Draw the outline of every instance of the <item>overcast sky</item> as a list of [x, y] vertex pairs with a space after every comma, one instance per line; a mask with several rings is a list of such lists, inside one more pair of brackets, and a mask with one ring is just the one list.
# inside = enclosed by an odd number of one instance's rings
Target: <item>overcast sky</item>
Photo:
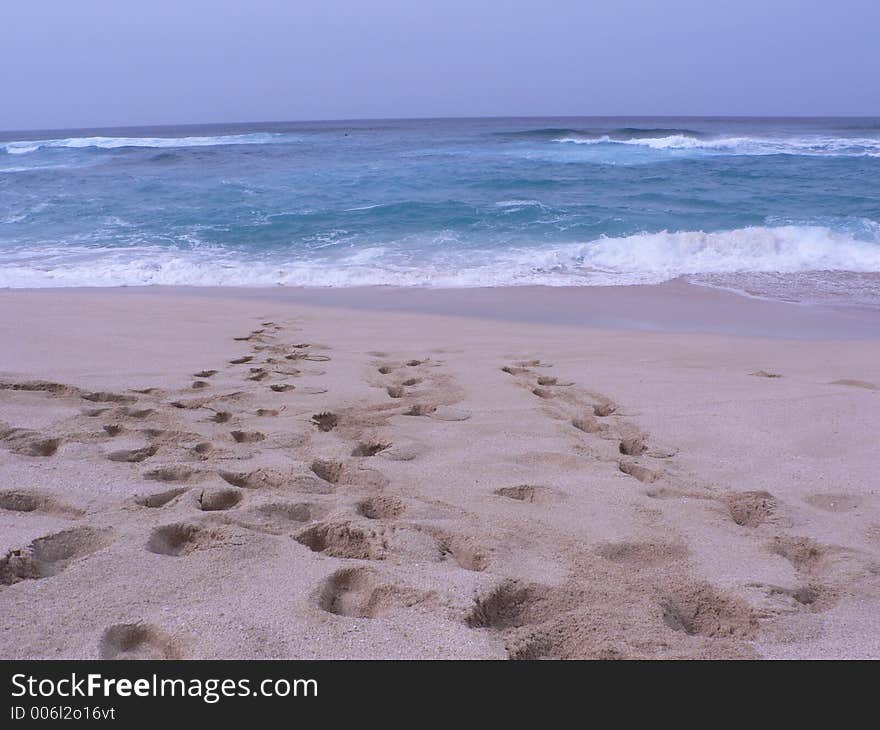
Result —
[[641, 115], [880, 115], [880, 0], [368, 0], [0, 0], [0, 130], [206, 122], [440, 116]]

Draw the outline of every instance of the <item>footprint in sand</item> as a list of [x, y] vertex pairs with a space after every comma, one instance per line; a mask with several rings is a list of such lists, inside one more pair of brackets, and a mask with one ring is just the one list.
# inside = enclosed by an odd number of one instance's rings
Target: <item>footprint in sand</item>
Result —
[[298, 392], [307, 395], [319, 395], [327, 393], [328, 389], [323, 387], [317, 386], [304, 386], [299, 388]]
[[592, 415], [585, 415], [579, 418], [576, 418], [571, 421], [571, 425], [579, 430], [589, 434], [597, 434], [606, 430], [607, 426], [601, 423]]
[[214, 445], [209, 442], [199, 442], [190, 449], [190, 453], [196, 458], [202, 460], [208, 459], [214, 450]]
[[345, 617], [371, 619], [382, 617], [397, 608], [411, 607], [429, 599], [431, 594], [397, 586], [382, 581], [376, 572], [368, 568], [357, 567], [339, 569], [326, 579], [318, 591], [316, 603], [319, 607], [329, 613]]
[[237, 524], [247, 529], [268, 534], [288, 534], [301, 528], [308, 523], [323, 518], [327, 513], [328, 509], [325, 505], [308, 502], [272, 502], [254, 507], [243, 514], [238, 514], [235, 520]]
[[392, 443], [386, 443], [375, 441], [366, 441], [357, 444], [351, 453], [352, 457], [372, 457], [391, 447]]
[[547, 587], [536, 584], [510, 579], [506, 579], [477, 597], [463, 620], [469, 628], [502, 631], [508, 629], [521, 627], [536, 621], [539, 607], [547, 595]]
[[804, 501], [814, 507], [829, 512], [847, 512], [858, 508], [862, 502], [862, 498], [857, 495], [842, 493], [815, 493], [805, 497]]
[[180, 496], [188, 491], [187, 488], [173, 488], [163, 491], [148, 495], [135, 497], [135, 501], [138, 505], [150, 508], [160, 508], [172, 502]]
[[541, 504], [559, 500], [564, 496], [560, 491], [549, 487], [525, 484], [511, 486], [498, 488], [493, 492], [495, 495], [520, 502]]
[[6, 390], [32, 392], [44, 392], [56, 396], [81, 396], [81, 391], [76, 387], [48, 381], [38, 381], [10, 382], [0, 382], [0, 390]]
[[491, 555], [490, 551], [480, 546], [471, 538], [466, 536], [453, 534], [434, 528], [425, 530], [434, 537], [437, 541], [441, 561], [450, 559], [462, 569], [475, 572], [484, 572], [491, 563]]
[[689, 552], [684, 544], [652, 541], [624, 540], [600, 544], [596, 549], [598, 555], [612, 562], [630, 565], [636, 570], [647, 567], [653, 567], [683, 560], [688, 556]]
[[647, 447], [644, 435], [637, 435], [621, 439], [618, 449], [620, 454], [631, 456], [639, 456], [647, 451]]
[[731, 519], [738, 525], [748, 527], [757, 527], [766, 522], [771, 520], [777, 508], [777, 503], [773, 495], [765, 491], [746, 491], [744, 492], [732, 492], [724, 495], [723, 500], [728, 509]]
[[714, 638], [733, 638], [748, 639], [753, 638], [758, 628], [758, 622], [754, 612], [748, 604], [737, 598], [726, 595], [707, 583], [686, 583], [667, 594], [661, 603], [664, 624], [673, 630], [692, 636]]
[[837, 597], [836, 592], [827, 586], [819, 584], [810, 584], [790, 586], [783, 586], [766, 583], [755, 582], [747, 584], [746, 588], [755, 592], [759, 611], [762, 618], [770, 618], [784, 614], [789, 614], [805, 610], [812, 612], [818, 612], [826, 610], [833, 605]]
[[229, 432], [235, 443], [243, 443], [247, 444], [252, 443], [256, 443], [265, 440], [266, 436], [262, 432], [256, 431], [246, 431], [237, 430]]
[[339, 482], [343, 474], [344, 466], [343, 462], [328, 460], [316, 460], [311, 463], [310, 468], [313, 473], [319, 478], [331, 484], [335, 484]]
[[107, 392], [91, 392], [81, 394], [81, 398], [91, 402], [100, 403], [107, 403], [130, 404], [137, 401], [137, 397]]
[[168, 482], [186, 482], [195, 477], [200, 473], [195, 470], [183, 466], [175, 465], [154, 469], [144, 474], [144, 478], [155, 481]]
[[322, 412], [312, 416], [311, 419], [312, 423], [322, 432], [328, 432], [334, 429], [338, 424], [338, 416], [331, 412]]
[[569, 387], [574, 385], [574, 381], [563, 381], [555, 377], [545, 376], [537, 377], [537, 382], [538, 386], [551, 387]]
[[213, 488], [202, 491], [198, 498], [198, 504], [200, 509], [204, 511], [225, 511], [237, 506], [242, 500], [244, 495], [241, 490], [233, 488]]
[[0, 585], [12, 585], [23, 580], [48, 578], [61, 572], [72, 562], [90, 555], [109, 544], [109, 531], [85, 527], [79, 527], [38, 538], [22, 549], [13, 550], [0, 560]]
[[175, 523], [155, 528], [150, 535], [147, 545], [147, 550], [156, 554], [177, 557], [186, 556], [194, 552], [222, 544], [223, 536], [221, 532], [215, 529], [192, 523]]
[[95, 409], [87, 409], [82, 413], [87, 417], [92, 418], [101, 416], [106, 413], [110, 412], [111, 408], [97, 408]]
[[804, 573], [815, 573], [822, 567], [833, 550], [830, 546], [823, 545], [809, 537], [791, 536], [776, 536], [769, 547], [771, 552], [784, 558], [797, 570]]
[[9, 511], [29, 513], [34, 512], [70, 517], [78, 516], [84, 514], [82, 510], [64, 504], [41, 492], [24, 490], [9, 490], [0, 492], [0, 509]]
[[122, 409], [122, 415], [127, 418], [141, 420], [149, 417], [155, 413], [155, 410], [151, 408], [134, 408], [126, 407]]
[[426, 446], [420, 442], [411, 439], [403, 438], [397, 440], [386, 448], [377, 453], [381, 458], [393, 461], [411, 461], [423, 455], [428, 450]]
[[60, 438], [46, 438], [29, 431], [14, 428], [13, 431], [2, 437], [8, 448], [13, 452], [22, 455], [34, 457], [49, 457], [54, 456], [64, 441]]
[[368, 519], [374, 520], [393, 519], [400, 517], [406, 511], [406, 506], [399, 498], [392, 495], [376, 495], [358, 502], [355, 509], [358, 514]]
[[545, 363], [538, 359], [531, 359], [529, 360], [520, 360], [513, 363], [513, 366], [517, 368], [530, 368], [537, 367], [546, 368], [553, 367], [553, 365], [549, 363]]
[[99, 657], [103, 660], [160, 660], [181, 658], [181, 654], [177, 645], [168, 635], [152, 624], [137, 622], [136, 623], [116, 624], [109, 627], [105, 630], [99, 643]]
[[864, 389], [871, 390], [877, 390], [879, 387], [872, 383], [867, 381], [847, 378], [848, 379], [841, 379], [833, 381], [829, 384], [836, 385], [840, 385]]
[[150, 445], [138, 449], [126, 450], [120, 450], [109, 453], [106, 457], [111, 461], [120, 462], [137, 463], [141, 462], [155, 455], [159, 450], [158, 446]]
[[438, 421], [462, 421], [470, 419], [471, 413], [466, 410], [448, 406], [425, 404], [416, 404], [409, 409], [402, 415], [413, 416], [426, 416]]
[[240, 472], [220, 471], [219, 476], [225, 481], [233, 486], [246, 489], [277, 489], [282, 488], [304, 493], [327, 494], [334, 492], [334, 484], [312, 475], [298, 473], [288, 469], [259, 468], [249, 472]]
[[605, 400], [593, 406], [593, 412], [596, 417], [605, 418], [615, 413], [617, 409], [616, 404], [609, 400]]
[[387, 540], [382, 530], [348, 521], [341, 522], [319, 523], [307, 528], [296, 536], [297, 541], [312, 551], [338, 558], [381, 560], [385, 558], [388, 550]]
[[631, 461], [620, 461], [618, 465], [621, 472], [636, 479], [637, 480], [644, 483], [652, 483], [661, 477], [660, 473]]

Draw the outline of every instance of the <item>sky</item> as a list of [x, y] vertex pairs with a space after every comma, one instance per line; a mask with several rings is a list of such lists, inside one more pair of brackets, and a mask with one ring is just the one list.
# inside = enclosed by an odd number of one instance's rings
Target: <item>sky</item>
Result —
[[359, 0], [0, 0], [0, 130], [48, 129], [190, 123], [463, 116], [664, 115], [880, 115], [880, 2], [873, 0]]

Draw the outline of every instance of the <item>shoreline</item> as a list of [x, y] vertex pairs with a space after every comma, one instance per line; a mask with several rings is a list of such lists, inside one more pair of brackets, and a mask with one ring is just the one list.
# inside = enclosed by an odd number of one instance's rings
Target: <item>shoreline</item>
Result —
[[393, 287], [389, 286], [335, 288], [305, 287], [209, 287], [157, 285], [112, 287], [79, 287], [0, 290], [0, 301], [9, 296], [50, 297], [68, 295], [75, 297], [103, 294], [122, 296], [189, 296], [208, 299], [237, 299], [378, 312], [402, 312], [571, 327], [640, 331], [802, 339], [880, 339], [880, 312], [868, 307], [789, 302], [753, 297], [736, 292], [676, 280], [656, 285], [568, 287], [537, 286], [450, 288]]

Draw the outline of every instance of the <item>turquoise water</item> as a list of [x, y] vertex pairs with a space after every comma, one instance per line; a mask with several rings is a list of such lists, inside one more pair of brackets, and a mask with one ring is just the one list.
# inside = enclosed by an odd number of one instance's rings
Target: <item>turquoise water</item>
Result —
[[655, 283], [683, 276], [700, 283], [785, 299], [880, 303], [880, 119], [797, 120], [564, 118], [271, 124], [0, 134], [0, 286], [27, 287], [142, 284], [338, 286], [383, 284], [429, 286], [586, 285]]

